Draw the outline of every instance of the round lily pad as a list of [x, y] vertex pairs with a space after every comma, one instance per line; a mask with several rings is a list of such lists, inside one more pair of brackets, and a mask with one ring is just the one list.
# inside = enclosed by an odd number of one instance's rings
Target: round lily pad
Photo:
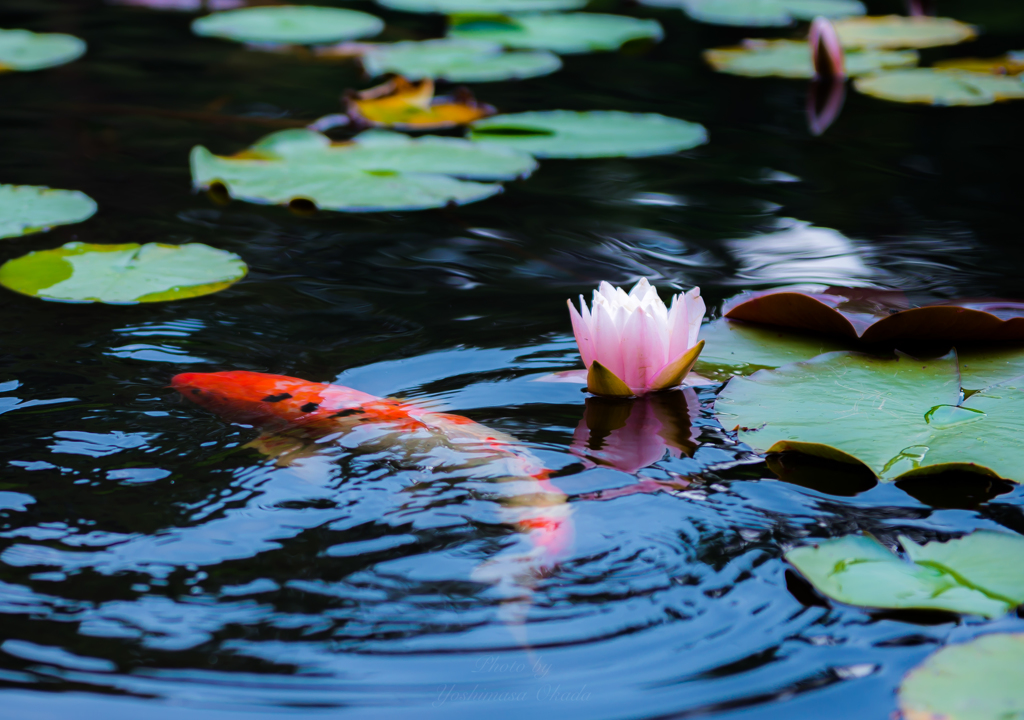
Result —
[[907, 720], [1007, 720], [1024, 717], [1024, 633], [994, 633], [985, 635], [966, 643], [943, 647], [931, 655], [904, 678], [898, 693], [900, 710]]
[[645, 4], [659, 6], [681, 7], [690, 17], [697, 21], [712, 24], [754, 27], [791, 25], [795, 20], [810, 20], [818, 16], [834, 18], [863, 14], [866, 10], [863, 4], [857, 0], [640, 0]]
[[9, 261], [0, 266], [0, 285], [19, 293], [51, 300], [121, 304], [168, 301], [198, 296], [218, 292], [244, 277], [248, 269], [236, 254], [195, 243], [177, 246], [157, 243], [104, 245], [73, 242], [56, 249], [37, 251]]
[[449, 15], [457, 14], [547, 12], [574, 10], [585, 6], [589, 0], [378, 0], [382, 5], [397, 10], [416, 13], [439, 13]]
[[[739, 46], [705, 50], [704, 57], [713, 68], [720, 72], [753, 77], [776, 76], [792, 78], [810, 78], [815, 76], [810, 48], [807, 42], [787, 40], [748, 40]], [[845, 66], [847, 75], [852, 76], [862, 75], [889, 68], [912, 66], [918, 62], [918, 55], [914, 50], [897, 51], [875, 50], [845, 52]]]
[[693, 148], [707, 142], [707, 133], [702, 125], [657, 114], [639, 114], [616, 111], [601, 111], [579, 112], [556, 110], [500, 115], [478, 121], [470, 126], [471, 138], [517, 149], [541, 158], [560, 158], [637, 157], [669, 154]]
[[660, 40], [663, 35], [661, 25], [657, 21], [622, 16], [591, 13], [553, 13], [549, 14], [528, 14], [512, 16], [456, 16], [448, 33], [450, 37], [491, 42], [510, 48], [548, 50], [561, 54], [584, 53], [617, 49], [628, 41], [642, 39]]
[[416, 139], [385, 131], [366, 131], [351, 142], [334, 145], [327, 137], [309, 130], [290, 130], [276, 133], [260, 141], [240, 157], [217, 157], [201, 146], [193, 149], [191, 161], [194, 184], [203, 189], [219, 183], [235, 198], [258, 203], [287, 204], [296, 200], [307, 200], [321, 209], [354, 212], [418, 210], [479, 201], [502, 191], [500, 184], [471, 182], [461, 178], [480, 180], [503, 180], [528, 175], [537, 165], [530, 155], [503, 147], [479, 144], [457, 138], [427, 137]]
[[373, 15], [353, 10], [326, 7], [306, 6], [271, 6], [267, 7], [252, 7], [215, 13], [195, 20], [192, 24], [193, 32], [201, 36], [217, 37], [247, 43], [308, 44], [326, 43], [372, 36], [381, 32], [384, 27], [383, 21]]
[[899, 539], [908, 556], [909, 562], [898, 557], [874, 538], [861, 535], [846, 536], [790, 550], [785, 556], [815, 588], [828, 597], [847, 604], [884, 609], [928, 609], [980, 615], [991, 618], [1003, 615], [1024, 601], [1024, 578], [1018, 570], [1024, 559], [1024, 537], [1011, 533], [980, 531], [946, 542], [932, 542], [921, 545], [902, 535]]
[[78, 191], [57, 190], [44, 187], [32, 186], [0, 185], [0, 238], [9, 238], [48, 230], [54, 226], [82, 222], [97, 212], [97, 205], [90, 197]]
[[499, 44], [466, 40], [439, 39], [423, 41], [410, 41], [387, 44], [369, 45], [362, 55], [362, 63], [368, 74], [375, 76], [387, 73], [395, 73], [411, 80], [425, 78], [442, 79], [452, 82], [487, 82], [534, 77], [550, 74], [560, 69], [562, 64], [558, 56], [548, 51], [506, 52]]
[[24, 29], [0, 30], [0, 71], [10, 70], [17, 71], [32, 71], [62, 65], [76, 60], [86, 52], [86, 42], [74, 36], [58, 33], [35, 33]]
[[849, 48], [871, 47], [876, 48], [923, 48], [957, 44], [976, 37], [976, 31], [972, 26], [950, 18], [919, 16], [909, 17], [891, 15], [887, 16], [853, 17], [837, 20], [833, 24], [843, 46]]
[[857, 79], [854, 87], [862, 93], [886, 100], [898, 102], [927, 104], [939, 106], [978, 106], [992, 104], [996, 102], [1024, 98], [1024, 82], [1019, 77], [995, 75], [962, 70], [927, 68], [889, 72]]

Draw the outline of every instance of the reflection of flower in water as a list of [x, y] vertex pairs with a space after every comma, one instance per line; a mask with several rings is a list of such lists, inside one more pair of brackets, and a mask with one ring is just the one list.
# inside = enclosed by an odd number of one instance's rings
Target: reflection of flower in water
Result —
[[694, 390], [687, 388], [630, 400], [591, 397], [587, 399], [583, 418], [577, 427], [570, 450], [589, 466], [608, 466], [632, 474], [663, 459], [667, 450], [675, 458], [692, 456], [698, 444], [698, 431], [692, 422], [699, 414], [699, 402]]

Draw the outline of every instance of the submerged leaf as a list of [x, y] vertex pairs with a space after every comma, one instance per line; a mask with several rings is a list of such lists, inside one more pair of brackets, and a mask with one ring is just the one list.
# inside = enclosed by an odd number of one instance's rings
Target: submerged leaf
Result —
[[97, 210], [97, 205], [90, 197], [78, 191], [52, 189], [44, 187], [32, 186], [0, 185], [0, 238], [9, 238], [48, 230], [54, 226], [81, 222], [91, 217]]
[[626, 156], [637, 157], [669, 154], [692, 148], [707, 142], [707, 133], [702, 125], [657, 114], [638, 114], [615, 111], [578, 112], [556, 110], [500, 115], [473, 123], [469, 131], [474, 139], [518, 149], [541, 158], [588, 158]]
[[383, 5], [392, 9], [416, 13], [439, 13], [448, 15], [468, 13], [507, 13], [548, 12], [574, 10], [585, 6], [589, 0], [377, 0]]
[[489, 146], [460, 139], [429, 136], [417, 139], [385, 131], [366, 131], [347, 143], [333, 144], [327, 136], [307, 130], [287, 130], [268, 136], [237, 157], [217, 157], [201, 146], [192, 149], [192, 177], [196, 187], [207, 188], [220, 182], [232, 197], [250, 202], [284, 204], [300, 199], [309, 201], [321, 209], [356, 212], [417, 210], [478, 201], [502, 191], [500, 185], [456, 179], [503, 180], [526, 176], [537, 166], [531, 156], [501, 147]]
[[1021, 482], [1024, 478], [1024, 449], [1018, 441], [1024, 431], [1024, 378], [1012, 378], [973, 394], [961, 402], [961, 385], [956, 353], [925, 361], [900, 354], [895, 360], [848, 352], [833, 352], [812, 359], [730, 380], [716, 401], [716, 409], [724, 426], [739, 429], [738, 437], [759, 452], [796, 451], [840, 461], [862, 463], [884, 480], [956, 469], [975, 472]]
[[995, 633], [981, 636], [965, 643], [943, 647], [931, 655], [905, 677], [899, 688], [899, 706], [906, 720], [1007, 720], [1024, 716], [1024, 633]]
[[765, 26], [787, 26], [798, 20], [810, 20], [818, 16], [836, 18], [862, 14], [866, 11], [864, 5], [856, 0], [640, 0], [643, 4], [668, 7], [680, 7], [693, 19], [703, 23], [752, 27]]
[[664, 36], [661, 26], [657, 21], [623, 16], [592, 13], [546, 13], [509, 16], [499, 15], [466, 15], [453, 17], [448, 35], [453, 38], [493, 42], [509, 48], [547, 50], [561, 54], [571, 54], [615, 50], [630, 40], [648, 39], [659, 41]]
[[103, 245], [73, 242], [56, 249], [33, 252], [0, 265], [0, 284], [19, 293], [50, 300], [120, 304], [167, 301], [199, 296], [223, 290], [246, 275], [247, 267], [238, 255], [201, 244], [193, 243], [178, 246], [155, 243]]
[[300, 44], [311, 44], [335, 42], [376, 35], [384, 29], [384, 21], [367, 13], [345, 9], [325, 7], [283, 5], [285, 6], [251, 7], [214, 13], [196, 20], [192, 23], [192, 30], [196, 35], [222, 38], [247, 43]]
[[1024, 98], [1024, 83], [1020, 78], [951, 69], [919, 68], [910, 70], [895, 71], [858, 79], [854, 84], [858, 91], [882, 99], [898, 102], [927, 104], [941, 106], [975, 106], [986, 105], [1001, 101]]
[[87, 47], [84, 41], [74, 36], [60, 33], [36, 33], [22, 29], [0, 30], [0, 72], [9, 70], [18, 71], [32, 71], [62, 65], [73, 61], [85, 54]]
[[852, 17], [835, 21], [834, 26], [843, 46], [847, 48], [924, 48], [956, 44], [975, 38], [978, 33], [972, 26], [950, 18], [919, 16], [908, 17], [893, 15], [886, 16]]
[[936, 542], [919, 545], [907, 538], [899, 537], [911, 562], [903, 561], [872, 537], [852, 535], [826, 541], [814, 546], [799, 547], [786, 553], [785, 558], [803, 574], [817, 590], [833, 600], [847, 604], [883, 609], [911, 609], [942, 610], [994, 618], [1004, 614], [1024, 601], [1024, 577], [1018, 571], [1024, 560], [1024, 537], [1002, 532], [979, 531], [944, 543]]
[[[739, 46], [713, 49], [704, 52], [704, 58], [718, 72], [755, 77], [772, 76], [806, 79], [815, 76], [810, 48], [807, 42], [788, 40], [747, 40]], [[845, 52], [845, 69], [848, 76], [862, 75], [887, 68], [913, 66], [918, 62], [918, 54], [914, 51], [898, 51], [867, 50]]]
[[432, 79], [425, 78], [417, 82], [410, 82], [399, 75], [382, 85], [348, 96], [346, 102], [348, 115], [358, 124], [379, 127], [390, 127], [408, 130], [429, 130], [455, 128], [494, 114], [494, 108], [478, 102], [466, 91], [455, 97], [434, 97], [434, 85]]
[[395, 73], [412, 80], [426, 78], [441, 79], [453, 82], [487, 82], [534, 77], [550, 74], [560, 69], [562, 64], [557, 55], [546, 51], [522, 52], [505, 52], [502, 46], [495, 43], [467, 40], [440, 39], [421, 41], [410, 41], [386, 44], [362, 44], [359, 53], [362, 63], [368, 74], [375, 76], [387, 73]]

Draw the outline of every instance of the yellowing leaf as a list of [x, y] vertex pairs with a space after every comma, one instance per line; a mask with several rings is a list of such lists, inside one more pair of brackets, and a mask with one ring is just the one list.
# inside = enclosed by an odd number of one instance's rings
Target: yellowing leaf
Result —
[[379, 86], [347, 97], [347, 112], [357, 123], [373, 126], [422, 130], [458, 127], [495, 113], [492, 107], [479, 103], [467, 92], [451, 97], [434, 97], [434, 85], [432, 79], [426, 78], [417, 82], [411, 82], [399, 76]]
[[1016, 53], [1012, 53], [1001, 57], [993, 58], [957, 58], [939, 61], [934, 63], [934, 67], [942, 69], [951, 69], [982, 73], [988, 73], [998, 75], [1016, 75], [1024, 72], [1024, 57]]

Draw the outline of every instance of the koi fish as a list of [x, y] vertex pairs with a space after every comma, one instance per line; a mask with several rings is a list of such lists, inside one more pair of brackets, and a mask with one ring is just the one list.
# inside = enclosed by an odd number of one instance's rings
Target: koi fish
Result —
[[528, 542], [527, 552], [501, 554], [479, 565], [472, 578], [500, 587], [508, 600], [519, 604], [513, 614], [520, 619], [537, 579], [552, 570], [570, 547], [573, 535], [571, 509], [564, 494], [548, 480], [551, 472], [512, 438], [459, 415], [437, 412], [398, 399], [377, 397], [348, 387], [310, 382], [293, 377], [244, 371], [185, 373], [174, 376], [171, 385], [186, 398], [230, 422], [257, 426], [265, 432], [249, 445], [285, 464], [338, 445], [355, 452], [384, 453], [403, 467], [450, 471], [479, 470], [497, 489], [511, 484], [514, 492], [499, 492], [502, 521], [514, 527]]

